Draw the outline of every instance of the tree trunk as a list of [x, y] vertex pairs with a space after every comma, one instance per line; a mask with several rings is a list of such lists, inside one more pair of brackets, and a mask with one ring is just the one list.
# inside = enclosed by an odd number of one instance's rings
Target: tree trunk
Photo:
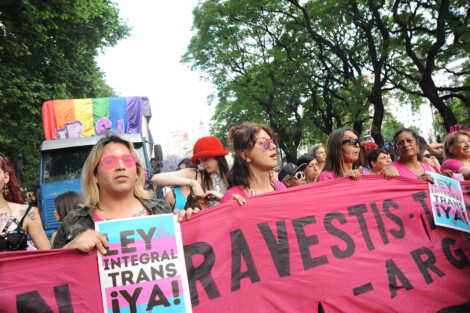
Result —
[[449, 132], [451, 126], [452, 126], [458, 123], [452, 111], [444, 102], [439, 96], [438, 92], [433, 80], [431, 76], [423, 76], [419, 84], [424, 94], [429, 100], [434, 107], [438, 110], [444, 120], [444, 126], [447, 132]]
[[374, 104], [374, 114], [372, 124], [372, 130], [371, 135], [373, 138], [375, 143], [380, 147], [384, 147], [384, 141], [381, 132], [381, 128], [384, 116], [384, 107], [383, 100], [381, 94], [381, 90], [379, 94], [375, 92], [369, 97], [369, 101]]

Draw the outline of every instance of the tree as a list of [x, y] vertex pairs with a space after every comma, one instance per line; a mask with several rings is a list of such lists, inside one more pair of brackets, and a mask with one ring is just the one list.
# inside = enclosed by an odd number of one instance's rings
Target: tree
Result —
[[[448, 118], [447, 124], [452, 123], [452, 112], [446, 101], [455, 97], [467, 104], [467, 97], [461, 93], [469, 89], [460, 82], [469, 75], [467, 70], [455, 72], [454, 86], [429, 86], [429, 82], [439, 69], [453, 72], [447, 67], [454, 57], [468, 57], [468, 9], [464, 1], [412, 2], [361, 0], [329, 0], [321, 2], [292, 0], [226, 1], [208, 0], [199, 4], [194, 11], [194, 35], [182, 61], [201, 71], [217, 86], [219, 99], [215, 129], [218, 134], [226, 133], [231, 124], [250, 120], [261, 120], [269, 124], [281, 138], [281, 147], [286, 153], [288, 160], [293, 161], [298, 143], [310, 141], [305, 137], [316, 132], [310, 128], [316, 128], [327, 134], [336, 128], [347, 126], [361, 133], [364, 123], [372, 118], [372, 136], [379, 145], [383, 144], [381, 130], [385, 112], [384, 98], [396, 90], [414, 104], [422, 103], [425, 97]], [[439, 100], [433, 98], [437, 92]]]
[[314, 45], [306, 47], [305, 42], [309, 40], [298, 20], [292, 20], [291, 15], [299, 13], [297, 8], [279, 1], [265, 1], [254, 2], [231, 1], [220, 3], [216, 1], [207, 1], [199, 5], [194, 11], [194, 27], [199, 33], [193, 37], [182, 62], [191, 63], [193, 69], [199, 68], [205, 72], [218, 89], [219, 104], [214, 117], [216, 133], [220, 136], [226, 133], [230, 126], [248, 120], [268, 123], [278, 135], [280, 145], [290, 162], [295, 161], [297, 148], [303, 138], [304, 132], [312, 134], [311, 128], [315, 126], [328, 133], [334, 129], [351, 123], [349, 117], [355, 120], [354, 127], [361, 131], [363, 121], [367, 119], [366, 95], [361, 95], [365, 81], [363, 77], [357, 78], [353, 75], [346, 81], [341, 79], [343, 72], [325, 71], [325, 66], [337, 60], [319, 60], [312, 58], [321, 48]]
[[114, 96], [114, 91], [104, 83], [103, 75], [94, 59], [98, 53], [98, 49], [114, 45], [129, 34], [129, 29], [118, 16], [118, 10], [112, 2], [87, 0], [66, 1], [54, 0], [49, 1], [5, 0], [0, 3], [0, 101], [0, 152], [13, 160], [19, 153], [24, 156], [25, 170], [24, 174], [26, 184], [35, 185], [39, 171], [38, 148], [44, 137], [42, 128], [41, 105], [45, 100], [56, 99]]
[[[468, 61], [470, 49], [470, 38], [469, 7], [467, 1], [452, 1], [447, 0], [435, 1], [405, 1], [395, 0], [392, 9], [394, 21], [394, 31], [399, 37], [406, 53], [407, 58], [403, 58], [395, 67], [395, 71], [402, 75], [396, 75], [400, 80], [404, 77], [413, 84], [417, 84], [422, 92], [418, 92], [412, 85], [410, 89], [395, 81], [395, 85], [410, 94], [417, 94], [428, 99], [443, 117], [445, 129], [449, 131], [451, 126], [458, 122], [449, 104], [449, 100], [460, 99], [466, 106], [470, 106], [470, 98], [460, 92], [470, 92], [470, 86], [462, 84], [464, 78], [470, 74], [468, 67]], [[463, 66], [468, 68], [459, 71], [449, 68], [452, 60], [462, 58], [467, 60]], [[438, 75], [446, 75], [455, 83], [451, 85], [444, 82], [439, 84], [434, 78]]]

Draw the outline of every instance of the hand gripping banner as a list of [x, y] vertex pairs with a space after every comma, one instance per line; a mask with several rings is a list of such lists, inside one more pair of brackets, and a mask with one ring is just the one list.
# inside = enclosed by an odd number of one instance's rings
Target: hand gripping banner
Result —
[[[466, 233], [434, 225], [427, 182], [401, 178], [388, 181], [379, 176], [367, 176], [356, 182], [347, 178], [312, 184], [247, 199], [247, 203], [241, 207], [234, 201], [200, 212], [181, 225], [193, 312], [451, 312], [470, 312], [470, 236]], [[96, 256], [68, 250], [0, 253], [0, 312], [44, 312], [32, 310], [26, 303], [40, 303], [42, 309], [50, 308], [50, 312], [102, 312]], [[470, 183], [461, 183], [467, 210], [470, 202]]]

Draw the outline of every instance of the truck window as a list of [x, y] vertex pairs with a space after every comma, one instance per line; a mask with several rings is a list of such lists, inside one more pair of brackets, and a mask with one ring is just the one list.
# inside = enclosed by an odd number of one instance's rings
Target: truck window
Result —
[[143, 168], [147, 168], [148, 167], [146, 161], [145, 152], [142, 143], [134, 143], [134, 148], [139, 159], [141, 164], [142, 164]]
[[[42, 183], [50, 183], [69, 180], [80, 179], [83, 166], [93, 146], [82, 146], [80, 147], [76, 147], [64, 149], [50, 150], [43, 152], [43, 162], [42, 167], [43, 171], [42, 176]], [[134, 143], [135, 150], [143, 167], [147, 168], [144, 148], [142, 143]]]
[[79, 147], [76, 147], [64, 149], [50, 150], [43, 152], [42, 177], [42, 183], [49, 183], [68, 180], [80, 179], [83, 166], [88, 155], [92, 148], [92, 146], [83, 146]]

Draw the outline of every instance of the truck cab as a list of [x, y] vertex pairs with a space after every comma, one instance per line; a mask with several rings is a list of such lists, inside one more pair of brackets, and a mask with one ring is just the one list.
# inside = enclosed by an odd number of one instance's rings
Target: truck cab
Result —
[[[96, 143], [103, 136], [92, 136], [88, 137], [70, 138], [55, 140], [46, 140], [41, 144], [40, 161], [39, 190], [38, 203], [45, 232], [48, 237], [60, 226], [60, 222], [56, 221], [54, 213], [55, 207], [55, 198], [62, 193], [69, 191], [75, 191], [81, 194], [81, 174], [83, 166], [91, 150]], [[143, 167], [149, 169], [150, 165], [146, 148], [145, 142], [141, 134], [120, 134], [124, 137], [133, 142], [136, 152]]]

